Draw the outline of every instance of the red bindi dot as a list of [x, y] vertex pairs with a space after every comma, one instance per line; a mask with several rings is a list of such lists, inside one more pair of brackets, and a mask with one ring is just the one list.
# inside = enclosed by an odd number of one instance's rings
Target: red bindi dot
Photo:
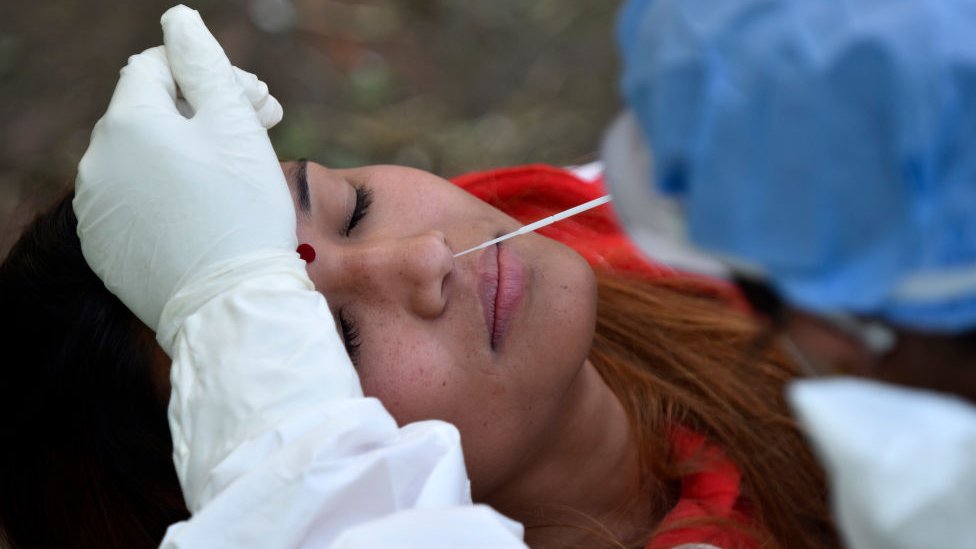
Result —
[[315, 249], [310, 245], [306, 243], [303, 243], [298, 246], [296, 250], [302, 260], [303, 260], [307, 263], [311, 263], [315, 260], [316, 256]]

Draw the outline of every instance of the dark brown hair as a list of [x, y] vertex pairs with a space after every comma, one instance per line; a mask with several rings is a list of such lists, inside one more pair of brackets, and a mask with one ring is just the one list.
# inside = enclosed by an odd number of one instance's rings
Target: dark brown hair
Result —
[[6, 354], [0, 372], [0, 439], [5, 449], [0, 454], [0, 533], [11, 548], [90, 547], [157, 547], [168, 525], [188, 517], [172, 461], [172, 449], [165, 408], [152, 384], [154, 337], [105, 287], [85, 263], [76, 232], [76, 222], [69, 194], [31, 224], [0, 267], [0, 334]]

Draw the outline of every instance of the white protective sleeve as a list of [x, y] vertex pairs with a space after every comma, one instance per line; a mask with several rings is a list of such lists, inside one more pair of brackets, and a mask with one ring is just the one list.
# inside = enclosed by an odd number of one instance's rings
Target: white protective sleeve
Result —
[[826, 469], [830, 485], [833, 510], [846, 546], [852, 549], [925, 549], [939, 547], [976, 548], [976, 408], [966, 401], [947, 395], [864, 380], [843, 378], [798, 380], [789, 387], [789, 400]]
[[[175, 337], [171, 376], [173, 387], [170, 410], [176, 468], [192, 518], [168, 528], [163, 548], [276, 547], [318, 547], [367, 548], [400, 547], [503, 548], [524, 547], [522, 526], [486, 506], [472, 505], [458, 431], [447, 422], [429, 421], [400, 427], [376, 399], [363, 397], [357, 375], [334, 332], [334, 322], [322, 296], [314, 291], [298, 258], [294, 267], [271, 272], [250, 272], [189, 316]], [[193, 302], [197, 296], [179, 293], [167, 306], [166, 317], [183, 302]], [[206, 280], [193, 291], [210, 293]], [[229, 285], [225, 277], [213, 284]]]

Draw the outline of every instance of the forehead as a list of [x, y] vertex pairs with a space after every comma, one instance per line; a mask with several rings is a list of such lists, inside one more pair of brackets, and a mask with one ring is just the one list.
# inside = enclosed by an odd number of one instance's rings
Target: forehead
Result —
[[329, 200], [329, 197], [342, 199], [329, 191], [347, 192], [358, 186], [390, 192], [406, 192], [403, 198], [424, 199], [457, 199], [487, 206], [487, 204], [456, 185], [434, 174], [413, 168], [391, 165], [373, 165], [351, 168], [331, 169], [311, 161], [300, 160], [282, 163], [282, 168], [297, 208], [302, 208], [318, 200]]
[[[436, 223], [438, 230], [449, 232], [480, 220], [488, 223], [513, 225], [515, 220], [457, 185], [434, 174], [413, 168], [391, 165], [373, 165], [353, 168], [331, 169], [312, 162], [283, 162], [282, 167], [294, 200], [300, 226], [320, 219], [348, 219], [355, 207], [358, 197], [357, 189], [365, 190], [371, 194], [369, 219], [370, 231], [376, 229], [378, 220], [383, 218], [384, 224], [391, 219], [404, 223]], [[309, 210], [302, 211], [304, 188], [308, 188]]]

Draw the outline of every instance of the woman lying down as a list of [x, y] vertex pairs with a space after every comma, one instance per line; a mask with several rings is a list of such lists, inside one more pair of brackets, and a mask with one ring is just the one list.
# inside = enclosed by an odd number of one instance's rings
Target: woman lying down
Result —
[[[0, 525], [10, 547], [297, 546], [532, 547], [672, 547], [699, 542], [725, 548], [837, 546], [826, 506], [823, 478], [788, 413], [781, 390], [797, 371], [784, 357], [755, 343], [759, 333], [728, 288], [645, 263], [623, 237], [607, 207], [455, 259], [454, 254], [539, 218], [596, 197], [604, 190], [565, 171], [540, 165], [467, 175], [450, 182], [428, 173], [389, 165], [337, 170], [306, 161], [276, 163], [259, 110], [275, 101], [253, 83], [237, 77], [194, 11], [176, 7], [163, 18], [166, 46], [132, 58], [82, 163], [76, 188], [28, 227], [0, 269], [4, 345], [9, 351], [0, 379], [5, 452], [0, 453]], [[175, 106], [177, 84], [196, 115], [186, 120]]]

